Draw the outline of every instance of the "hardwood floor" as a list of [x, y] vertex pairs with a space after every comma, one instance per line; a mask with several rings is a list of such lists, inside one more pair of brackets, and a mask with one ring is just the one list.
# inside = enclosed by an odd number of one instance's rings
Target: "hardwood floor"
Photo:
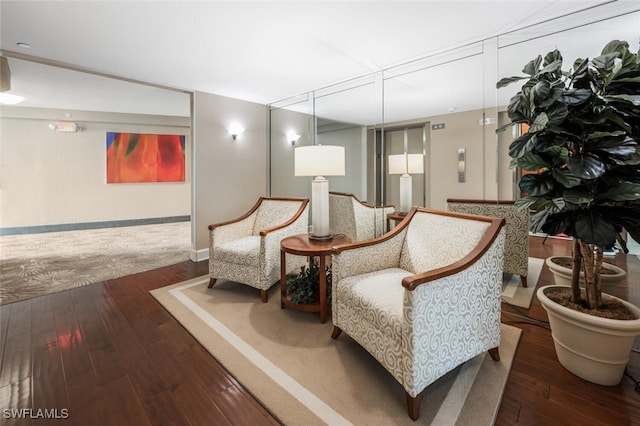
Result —
[[[0, 423], [8, 425], [50, 424], [79, 425], [174, 425], [273, 424], [278, 423], [149, 294], [149, 290], [206, 274], [208, 267], [206, 262], [189, 262], [11, 304], [0, 307]], [[632, 380], [625, 377], [620, 385], [612, 387], [594, 385], [568, 373], [556, 360], [550, 333], [546, 326], [546, 314], [535, 298], [530, 310], [503, 305], [503, 321], [524, 330], [495, 424], [554, 425], [640, 425], [640, 393], [635, 392]], [[640, 261], [637, 257], [620, 255], [606, 260], [628, 270], [627, 281], [618, 287], [616, 295], [640, 305]], [[571, 243], [562, 240], [531, 237], [531, 256], [543, 258], [555, 254], [569, 254]], [[54, 414], [58, 419], [23, 419], [7, 418], [11, 412], [5, 409], [32, 409], [31, 416]], [[633, 353], [627, 371], [640, 381], [640, 353]], [[552, 276], [545, 266], [538, 283], [543, 285], [552, 283]]]

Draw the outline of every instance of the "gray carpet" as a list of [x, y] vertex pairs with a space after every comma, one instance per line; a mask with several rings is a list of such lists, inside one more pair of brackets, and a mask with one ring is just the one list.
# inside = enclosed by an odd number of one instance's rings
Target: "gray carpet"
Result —
[[190, 222], [176, 222], [171, 223], [87, 230], [4, 236], [0, 237], [0, 305], [81, 286], [150, 270], [186, 261], [188, 257], [191, 243], [190, 230]]
[[492, 425], [495, 419], [521, 333], [520, 329], [502, 324], [501, 361], [496, 363], [485, 353], [467, 362], [429, 386], [423, 395], [420, 420], [413, 422], [407, 415], [403, 388], [379, 363], [344, 333], [336, 341], [330, 338], [332, 327], [331, 321], [321, 325], [318, 314], [280, 309], [279, 285], [271, 287], [268, 303], [261, 303], [258, 291], [245, 285], [221, 280], [211, 289], [207, 289], [208, 277], [204, 276], [152, 291], [152, 295], [253, 395], [276, 417], [286, 425], [354, 424], [359, 425]]

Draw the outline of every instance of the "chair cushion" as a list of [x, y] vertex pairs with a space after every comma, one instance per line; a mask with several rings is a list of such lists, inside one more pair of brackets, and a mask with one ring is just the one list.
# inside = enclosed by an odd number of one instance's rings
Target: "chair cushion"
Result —
[[214, 258], [216, 261], [254, 267], [259, 267], [259, 261], [260, 243], [261, 237], [259, 236], [247, 236], [218, 246], [214, 251]]
[[358, 318], [362, 323], [354, 325], [354, 330], [349, 330], [349, 335], [354, 332], [362, 339], [371, 341], [372, 346], [362, 345], [368, 347], [377, 346], [376, 342], [380, 343], [380, 337], [391, 340], [395, 346], [400, 346], [403, 316], [403, 305], [404, 289], [401, 284], [403, 278], [412, 275], [411, 272], [398, 268], [390, 268], [364, 274], [348, 277], [341, 281], [336, 295], [341, 304], [348, 307], [346, 314], [354, 319]]

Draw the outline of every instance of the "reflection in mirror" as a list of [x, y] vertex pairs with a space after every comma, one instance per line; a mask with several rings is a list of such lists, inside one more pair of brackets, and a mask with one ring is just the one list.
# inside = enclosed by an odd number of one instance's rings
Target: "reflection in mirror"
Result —
[[[620, 14], [619, 9], [608, 12], [598, 9], [597, 11], [589, 10], [546, 23], [530, 26], [525, 30], [511, 32], [498, 37], [498, 50], [499, 78], [524, 75], [522, 69], [526, 63], [557, 48], [563, 56], [563, 70], [571, 69], [576, 58], [597, 57], [605, 45], [610, 41], [615, 39], [628, 41], [631, 51], [637, 51], [640, 34], [640, 11]], [[510, 158], [508, 154], [508, 147], [512, 140], [520, 135], [520, 129], [514, 127], [512, 132], [503, 132], [498, 135], [498, 144], [500, 169], [506, 171], [501, 174], [500, 188], [505, 190], [499, 195], [504, 198], [520, 196], [519, 183], [521, 171], [509, 169]], [[522, 84], [514, 83], [497, 91], [499, 105], [503, 106], [499, 114], [499, 126], [510, 122], [506, 110], [510, 98], [520, 90]]]
[[[340, 143], [353, 149], [363, 142], [367, 152], [347, 153], [348, 168], [346, 177], [332, 180], [330, 188], [355, 194], [372, 204], [398, 203], [399, 177], [387, 174], [385, 162], [389, 154], [408, 152], [424, 154], [424, 175], [413, 177], [413, 204], [445, 210], [447, 198], [490, 199], [516, 199], [519, 195], [517, 189], [517, 171], [510, 169], [509, 145], [514, 137], [510, 132], [494, 133], [499, 125], [505, 123], [507, 106], [510, 98], [517, 90], [517, 83], [496, 91], [496, 82], [503, 77], [522, 74], [522, 66], [536, 56], [557, 47], [569, 62], [580, 56], [596, 56], [607, 41], [614, 39], [627, 40], [635, 52], [640, 35], [640, 13], [631, 2], [611, 2], [541, 24], [529, 25], [523, 28], [411, 61], [362, 78], [310, 93], [305, 113], [311, 115], [309, 129], [313, 129], [317, 118], [317, 141], [323, 143]], [[466, 148], [465, 182], [458, 181], [458, 148]], [[279, 162], [290, 168], [291, 157], [276, 158], [272, 154], [272, 170], [275, 175]], [[310, 130], [305, 143], [314, 143], [315, 132]], [[354, 158], [364, 158], [359, 168], [350, 161]], [[280, 144], [272, 129], [272, 146]], [[282, 195], [287, 195], [288, 188], [278, 185]], [[366, 138], [358, 131], [366, 126]], [[422, 183], [422, 194], [416, 194], [420, 187], [417, 182]], [[276, 127], [282, 125], [276, 116]], [[282, 179], [279, 175], [271, 180]]]
[[[473, 194], [482, 193], [484, 168], [479, 162], [469, 171], [475, 175], [465, 183], [458, 182], [457, 167], [457, 148], [461, 145], [467, 146], [478, 158], [482, 158], [485, 147], [485, 127], [481, 122], [484, 113], [483, 90], [483, 70], [482, 43], [476, 43], [385, 71], [384, 89], [385, 101], [384, 147], [387, 156], [404, 152], [424, 154], [424, 174], [413, 176], [413, 205], [446, 209], [446, 197], [473, 198]], [[387, 202], [399, 203], [399, 176], [391, 175], [385, 187]]]

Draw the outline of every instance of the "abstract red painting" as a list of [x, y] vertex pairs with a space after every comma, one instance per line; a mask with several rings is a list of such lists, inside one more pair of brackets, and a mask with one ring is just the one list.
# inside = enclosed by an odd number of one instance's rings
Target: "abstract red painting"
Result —
[[107, 183], [171, 182], [185, 182], [185, 135], [168, 135], [107, 132], [107, 143], [106, 147], [107, 159]]

